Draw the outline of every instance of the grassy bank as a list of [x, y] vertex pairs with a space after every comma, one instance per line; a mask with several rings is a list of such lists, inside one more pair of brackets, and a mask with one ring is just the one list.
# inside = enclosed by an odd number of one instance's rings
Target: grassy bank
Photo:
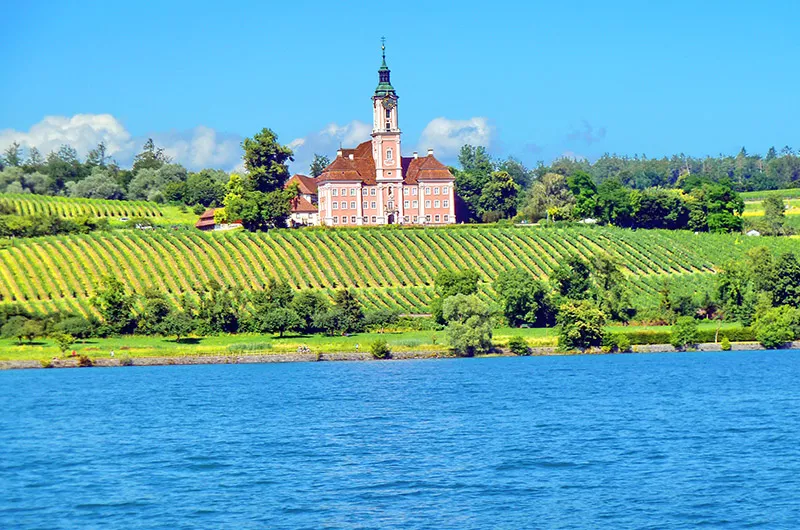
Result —
[[[448, 351], [445, 331], [404, 331], [406, 332], [363, 333], [350, 336], [332, 337], [322, 335], [277, 337], [270, 335], [245, 334], [186, 339], [180, 343], [160, 337], [126, 336], [89, 340], [75, 344], [72, 349], [79, 355], [86, 355], [93, 359], [110, 357], [111, 351], [115, 352], [115, 356], [145, 357], [215, 355], [235, 354], [239, 355], [273, 353], [294, 353], [304, 345], [314, 353], [329, 353], [367, 351], [372, 343], [380, 338], [386, 339], [393, 351]], [[20, 345], [9, 339], [0, 339], [0, 361], [41, 360], [51, 359], [61, 355], [57, 346], [51, 339], [42, 339]], [[556, 331], [551, 328], [499, 328], [494, 330], [494, 343], [503, 347], [512, 336], [523, 336], [530, 346], [556, 346]], [[669, 326], [613, 326], [606, 329], [612, 333], [669, 332]], [[710, 331], [717, 329], [717, 322], [700, 323], [700, 329]], [[722, 330], [741, 329], [738, 324], [722, 324]]]

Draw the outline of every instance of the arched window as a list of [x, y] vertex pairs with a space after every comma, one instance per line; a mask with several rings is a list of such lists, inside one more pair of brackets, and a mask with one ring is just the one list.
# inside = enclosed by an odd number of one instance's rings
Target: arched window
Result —
[[393, 153], [391, 148], [388, 148], [386, 152], [386, 159], [388, 160], [392, 160], [393, 156]]

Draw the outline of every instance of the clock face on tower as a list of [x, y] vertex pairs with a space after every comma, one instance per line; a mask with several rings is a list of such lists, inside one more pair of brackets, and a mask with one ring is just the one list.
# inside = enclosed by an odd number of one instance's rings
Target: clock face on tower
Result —
[[385, 109], [390, 110], [394, 108], [396, 104], [395, 100], [390, 97], [386, 97], [382, 99], [382, 104]]

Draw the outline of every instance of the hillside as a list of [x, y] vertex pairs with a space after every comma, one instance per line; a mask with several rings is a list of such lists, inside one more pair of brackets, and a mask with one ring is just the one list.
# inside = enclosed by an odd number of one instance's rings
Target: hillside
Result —
[[588, 258], [600, 252], [607, 252], [623, 263], [638, 306], [657, 305], [658, 292], [665, 278], [679, 279], [681, 288], [692, 290], [711, 281], [714, 268], [752, 247], [765, 244], [782, 251], [798, 246], [796, 240], [785, 238], [750, 238], [738, 235], [693, 234], [688, 232], [638, 231], [596, 227], [552, 229], [528, 228], [457, 227], [446, 229], [399, 229], [283, 230], [257, 234], [242, 232], [222, 234], [164, 230], [148, 231], [120, 230], [82, 235], [16, 240], [0, 251], [0, 301], [19, 302], [38, 313], [57, 310], [86, 313], [91, 311], [89, 300], [100, 277], [113, 273], [136, 294], [151, 286], [174, 296], [193, 291], [212, 280], [246, 291], [262, 289], [269, 278], [279, 278], [299, 289], [333, 290], [347, 285], [369, 307], [389, 307], [412, 313], [425, 312], [432, 294], [434, 275], [444, 268], [475, 268], [481, 272], [483, 298], [493, 297], [489, 285], [501, 270], [521, 266], [543, 279], [571, 253]]
[[10, 206], [21, 215], [55, 215], [68, 218], [83, 216], [106, 218], [113, 224], [120, 224], [120, 219], [129, 219], [139, 217], [148, 219], [157, 224], [194, 224], [198, 218], [189, 210], [181, 211], [180, 207], [163, 205], [152, 202], [59, 197], [31, 194], [8, 194], [0, 193], [0, 205]]

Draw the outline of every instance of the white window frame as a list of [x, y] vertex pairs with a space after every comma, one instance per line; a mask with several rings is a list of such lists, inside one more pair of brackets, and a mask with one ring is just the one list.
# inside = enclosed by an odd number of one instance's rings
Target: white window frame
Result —
[[351, 188], [350, 191], [350, 196], [356, 196], [356, 188]]
[[435, 208], [439, 208], [440, 206], [440, 202], [439, 200], [435, 200], [434, 202], [434, 206]]
[[351, 224], [355, 224], [357, 223], [356, 218], [356, 216], [351, 216]]
[[338, 197], [338, 189], [336, 188], [332, 188], [332, 196], [336, 197], [337, 195]]
[[434, 222], [440, 222], [440, 216], [439, 214], [435, 214], [434, 218]]
[[363, 201], [362, 204], [362, 209], [368, 209], [368, 201]]
[[376, 201], [372, 201], [371, 204], [371, 209], [376, 209], [377, 206]]
[[370, 196], [376, 196], [376, 189], [377, 188], [374, 187], [370, 188]]
[[412, 201], [412, 207], [414, 208], [418, 208], [419, 206], [419, 204], [417, 200], [413, 200], [415, 201]]
[[425, 203], [425, 208], [431, 208], [431, 202], [430, 200], [426, 200]]
[[357, 207], [357, 202], [355, 201], [351, 201], [350, 204], [350, 208], [352, 209], [356, 209]]
[[433, 193], [434, 195], [438, 195], [439, 193], [439, 187], [434, 187], [433, 189]]
[[448, 192], [448, 188], [449, 187], [446, 186], [442, 187], [442, 194], [448, 194], [449, 190]]
[[377, 218], [376, 216], [372, 216], [371, 218], [371, 222], [374, 224], [377, 223]]
[[410, 202], [409, 200], [404, 200], [404, 208], [409, 208]]
[[425, 190], [425, 195], [431, 195], [431, 189], [430, 187], [426, 187]]
[[414, 187], [413, 189], [412, 187], [412, 195], [415, 196], [418, 194], [418, 188]]
[[442, 206], [446, 208], [449, 207], [449, 200], [446, 200], [446, 199], [442, 201]]
[[391, 148], [387, 148], [386, 153], [386, 160], [393, 160], [393, 149]]
[[333, 201], [332, 204], [331, 209], [333, 210], [338, 209], [338, 201]]
[[334, 216], [333, 219], [333, 224], [338, 224], [338, 216]]
[[406, 196], [410, 195], [409, 194], [409, 189], [408, 187], [404, 187], [403, 190], [403, 194]]

